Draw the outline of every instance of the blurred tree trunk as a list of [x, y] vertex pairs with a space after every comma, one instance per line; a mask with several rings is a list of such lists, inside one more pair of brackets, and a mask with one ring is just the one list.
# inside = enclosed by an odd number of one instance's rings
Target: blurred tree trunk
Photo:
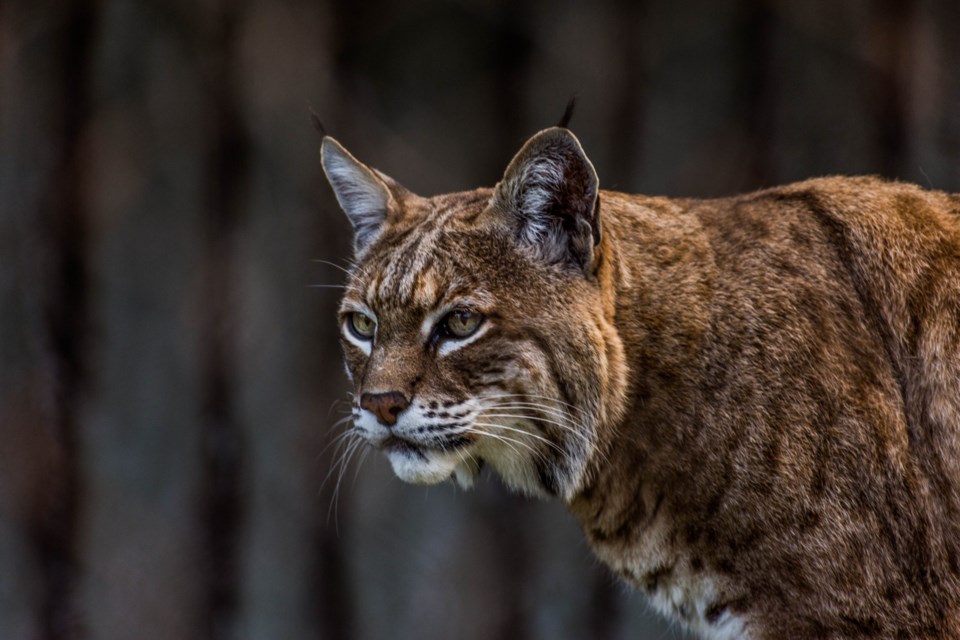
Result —
[[9, 3], [0, 8], [0, 23], [20, 40], [5, 50], [12, 55], [0, 59], [0, 214], [0, 436], [0, 596], [0, 638], [56, 640], [77, 637], [78, 619], [71, 600], [77, 577], [76, 544], [78, 501], [82, 486], [77, 457], [77, 406], [84, 398], [88, 323], [86, 255], [87, 217], [82, 198], [82, 160], [76, 151], [88, 110], [88, 66], [95, 16], [91, 5], [80, 0], [56, 5], [42, 20], [26, 3]]
[[[317, 545], [317, 528], [326, 515], [326, 504], [317, 493], [325, 470], [318, 455], [333, 419], [328, 409], [344, 388], [337, 334], [325, 330], [334, 316], [338, 290], [309, 288], [310, 284], [342, 282], [343, 272], [312, 260], [333, 258], [339, 240], [347, 240], [319, 216], [317, 196], [323, 185], [319, 162], [320, 137], [310, 124], [309, 107], [325, 115], [332, 101], [326, 48], [332, 27], [326, 19], [326, 7], [306, 1], [283, 5], [268, 0], [249, 0], [230, 47], [232, 64], [229, 79], [239, 127], [246, 131], [248, 161], [232, 181], [239, 213], [233, 239], [234, 268], [229, 285], [232, 293], [233, 376], [237, 424], [245, 450], [243, 476], [244, 524], [239, 548], [239, 608], [236, 639], [242, 640], [344, 637], [335, 621], [347, 611], [335, 611], [328, 618], [317, 611], [328, 611], [327, 590], [342, 590], [341, 583], [326, 584], [328, 565], [320, 563], [325, 551]], [[343, 542], [333, 539], [339, 553]], [[331, 630], [319, 626], [333, 621]]]
[[205, 161], [211, 150], [210, 132], [213, 112], [197, 52], [173, 12], [177, 8], [111, 1], [105, 5], [98, 27], [100, 38], [93, 64], [91, 95], [94, 107], [84, 141], [87, 160], [86, 185], [91, 223], [90, 236], [91, 310], [95, 326], [90, 354], [91, 398], [83, 405], [81, 437], [86, 484], [81, 552], [85, 571], [79, 596], [90, 638], [183, 639], [203, 637], [204, 566], [203, 539], [198, 516], [202, 477], [203, 346], [200, 341], [205, 311], [204, 229], [209, 175]]

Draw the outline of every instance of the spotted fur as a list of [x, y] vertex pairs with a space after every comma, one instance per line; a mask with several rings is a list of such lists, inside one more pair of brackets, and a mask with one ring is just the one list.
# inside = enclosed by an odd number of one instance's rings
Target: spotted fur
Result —
[[[574, 135], [561, 127], [538, 133], [519, 151], [497, 187], [422, 199], [357, 161], [329, 137], [323, 141], [323, 164], [340, 202], [357, 229], [357, 258], [341, 306], [344, 353], [358, 403], [363, 394], [397, 392], [408, 401], [390, 425], [356, 405], [355, 434], [385, 451], [397, 475], [408, 482], [433, 483], [453, 477], [468, 486], [486, 462], [511, 486], [530, 495], [557, 497], [575, 514], [597, 556], [662, 610], [706, 638], [960, 638], [960, 197], [871, 178], [824, 178], [720, 200], [666, 199], [599, 191], [597, 175]], [[466, 339], [452, 340], [438, 330], [447, 314], [461, 308], [483, 316], [479, 329]], [[350, 313], [365, 312], [378, 323], [374, 339], [365, 343], [349, 333]]]

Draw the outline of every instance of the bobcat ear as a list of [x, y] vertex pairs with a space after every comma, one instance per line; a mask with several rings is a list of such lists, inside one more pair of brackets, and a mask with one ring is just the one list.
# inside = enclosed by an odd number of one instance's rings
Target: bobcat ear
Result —
[[600, 238], [597, 173], [575, 136], [566, 128], [554, 127], [542, 131], [530, 138], [509, 164], [502, 179], [495, 188], [494, 203], [512, 222], [518, 241], [549, 263], [568, 263], [589, 273], [594, 261], [594, 249]]
[[399, 210], [390, 185], [396, 185], [393, 180], [360, 162], [332, 137], [324, 136], [321, 146], [321, 163], [327, 178], [341, 207], [346, 214], [355, 230], [354, 249], [359, 256], [379, 235], [387, 220], [390, 213]]

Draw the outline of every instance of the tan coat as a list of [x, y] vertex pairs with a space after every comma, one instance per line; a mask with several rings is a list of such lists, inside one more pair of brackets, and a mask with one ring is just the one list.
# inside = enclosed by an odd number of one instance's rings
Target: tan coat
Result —
[[960, 197], [871, 178], [823, 178], [728, 199], [686, 201], [601, 191], [594, 169], [570, 131], [553, 127], [527, 141], [496, 188], [421, 199], [357, 161], [330, 138], [323, 140], [323, 163], [338, 198], [357, 230], [356, 261], [341, 308], [345, 357], [355, 387], [354, 434], [385, 451], [399, 477], [426, 484], [454, 477], [467, 486], [486, 462], [510, 485], [531, 495], [554, 495], [569, 505], [598, 556], [624, 579], [649, 594], [655, 606], [707, 637], [798, 638], [853, 637], [960, 638]]

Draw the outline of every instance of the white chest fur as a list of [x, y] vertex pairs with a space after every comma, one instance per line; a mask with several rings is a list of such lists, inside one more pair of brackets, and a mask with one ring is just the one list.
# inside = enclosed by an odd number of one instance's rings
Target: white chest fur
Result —
[[593, 549], [601, 559], [632, 586], [648, 596], [654, 608], [671, 620], [677, 621], [700, 637], [709, 640], [731, 640], [751, 637], [746, 619], [723, 606], [724, 600], [717, 577], [704, 570], [695, 571], [691, 569], [687, 559], [670, 556], [651, 548], [635, 550], [631, 553], [626, 553], [619, 547], [596, 544]]

